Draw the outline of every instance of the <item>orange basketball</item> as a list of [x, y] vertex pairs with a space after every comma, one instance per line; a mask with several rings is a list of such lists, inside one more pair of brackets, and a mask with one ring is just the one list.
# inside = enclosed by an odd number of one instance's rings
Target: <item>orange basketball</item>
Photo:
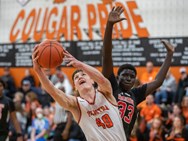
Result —
[[58, 42], [54, 40], [45, 40], [39, 44], [38, 49], [39, 49], [38, 56], [39, 56], [38, 61], [39, 65], [44, 68], [56, 68], [56, 67], [61, 65], [62, 62], [64, 57], [63, 53], [63, 49], [62, 45]]

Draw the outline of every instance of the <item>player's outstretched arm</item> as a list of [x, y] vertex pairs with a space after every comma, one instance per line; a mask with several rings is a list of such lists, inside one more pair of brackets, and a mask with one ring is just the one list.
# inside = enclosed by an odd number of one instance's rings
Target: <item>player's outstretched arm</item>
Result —
[[33, 68], [37, 75], [42, 85], [48, 93], [52, 96], [54, 100], [58, 102], [60, 105], [66, 109], [71, 111], [71, 108], [76, 107], [77, 107], [76, 100], [76, 98], [70, 95], [67, 95], [62, 91], [54, 87], [54, 85], [52, 83], [46, 76], [39, 65], [37, 61], [37, 59], [40, 57], [36, 54], [38, 54], [38, 46], [39, 45], [35, 46], [33, 54], [32, 53]]
[[167, 55], [164, 62], [163, 63], [154, 81], [151, 82], [147, 84], [146, 95], [147, 97], [147, 95], [152, 93], [154, 91], [159, 87], [161, 86], [165, 78], [171, 64], [172, 59], [175, 48], [167, 41], [165, 40], [160, 41], [162, 42], [165, 47], [167, 51]]
[[107, 78], [111, 77], [109, 76], [113, 73], [113, 69], [112, 52], [112, 34], [113, 26], [114, 24], [123, 20], [125, 20], [125, 18], [120, 18], [120, 16], [123, 12], [124, 11], [122, 7], [118, 6], [117, 8], [113, 7], [112, 11], [109, 14], [106, 27], [104, 38], [103, 45], [104, 46], [102, 52], [102, 71], [103, 75]]
[[90, 77], [94, 81], [97, 83], [100, 88], [100, 90], [104, 92], [106, 94], [111, 94], [112, 96], [112, 90], [110, 82], [103, 76], [101, 72], [91, 66], [84, 63], [80, 61], [79, 61], [75, 58], [67, 51], [65, 49], [64, 53], [65, 57], [64, 56], [64, 61], [68, 62], [67, 63], [67, 66], [72, 66], [78, 69], [80, 69], [87, 73]]

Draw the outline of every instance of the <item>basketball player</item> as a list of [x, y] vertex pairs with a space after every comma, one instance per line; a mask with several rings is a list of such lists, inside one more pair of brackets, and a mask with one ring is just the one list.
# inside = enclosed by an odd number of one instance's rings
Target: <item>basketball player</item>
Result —
[[120, 18], [121, 13], [123, 13], [123, 8], [121, 7], [117, 7], [112, 9], [112, 10], [109, 14], [106, 29], [104, 38], [103, 59], [102, 58], [103, 63], [102, 70], [103, 74], [111, 83], [113, 91], [113, 94], [116, 99], [118, 103], [118, 106], [123, 123], [125, 133], [127, 138], [128, 138], [134, 125], [135, 121], [137, 117], [137, 110], [136, 106], [145, 99], [146, 96], [154, 91], [159, 87], [160, 87], [164, 80], [171, 63], [171, 60], [173, 56], [174, 48], [171, 44], [166, 41], [162, 41], [167, 51], [167, 54], [165, 59], [154, 81], [151, 82], [147, 84], [145, 84], [137, 88], [132, 89], [133, 86], [136, 78], [137, 72], [134, 66], [133, 66], [129, 64], [125, 64], [119, 67], [117, 79], [116, 78], [113, 71], [112, 52], [112, 35], [113, 25], [116, 23], [121, 21], [125, 19], [126, 18]]
[[22, 133], [21, 130], [20, 126], [16, 117], [16, 114], [14, 104], [11, 99], [10, 99], [3, 94], [3, 89], [4, 91], [5, 86], [4, 82], [0, 79], [0, 141], [6, 141], [8, 140], [9, 126], [9, 120], [11, 119], [12, 122], [16, 130], [17, 134], [17, 141], [23, 141]]
[[[78, 123], [82, 129], [88, 141], [127, 141], [125, 136], [121, 119], [119, 113], [116, 101], [112, 94], [112, 90], [110, 82], [96, 69], [77, 60], [70, 54], [66, 51], [64, 51], [65, 59], [64, 61], [68, 62], [66, 66], [72, 66], [79, 70], [75, 71], [73, 75], [73, 81], [76, 89], [79, 93], [81, 97], [76, 97], [71, 95], [67, 95], [62, 91], [54, 87], [54, 86], [47, 78], [37, 62], [38, 56], [37, 57], [38, 50], [36, 45], [32, 56], [33, 60], [33, 67], [41, 83], [47, 92], [63, 107], [67, 110], [71, 112]], [[94, 89], [93, 85], [95, 81], [98, 85], [98, 89]]]

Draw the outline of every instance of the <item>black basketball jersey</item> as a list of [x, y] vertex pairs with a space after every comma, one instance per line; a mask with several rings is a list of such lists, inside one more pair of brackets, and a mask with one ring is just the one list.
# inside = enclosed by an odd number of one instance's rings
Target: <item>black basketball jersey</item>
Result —
[[138, 112], [137, 109], [137, 105], [145, 99], [145, 95], [147, 84], [141, 86], [137, 88], [134, 88], [129, 91], [126, 92], [122, 90], [119, 86], [115, 77], [113, 73], [109, 79], [109, 80], [112, 86], [113, 92], [113, 94], [116, 99], [118, 103], [118, 107], [119, 109], [120, 115], [122, 119], [123, 124], [125, 133], [127, 138], [129, 138], [131, 132], [135, 123], [137, 116]]
[[14, 111], [15, 111], [14, 102], [13, 104], [12, 100], [5, 96], [1, 96], [3, 97], [0, 97], [0, 135], [7, 135], [9, 130], [9, 125], [10, 113]]

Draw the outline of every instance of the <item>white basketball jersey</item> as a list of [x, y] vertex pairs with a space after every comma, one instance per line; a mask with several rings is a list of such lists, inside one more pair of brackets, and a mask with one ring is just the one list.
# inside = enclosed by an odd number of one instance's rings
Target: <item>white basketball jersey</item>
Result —
[[104, 95], [97, 91], [95, 96], [94, 103], [92, 104], [89, 103], [85, 100], [79, 97], [77, 98], [78, 100], [78, 104], [81, 111], [81, 114], [80, 119], [78, 122], [84, 133], [88, 141], [126, 141], [126, 139], [123, 127], [122, 121], [120, 117], [119, 111], [117, 106], [113, 105], [106, 99]]

